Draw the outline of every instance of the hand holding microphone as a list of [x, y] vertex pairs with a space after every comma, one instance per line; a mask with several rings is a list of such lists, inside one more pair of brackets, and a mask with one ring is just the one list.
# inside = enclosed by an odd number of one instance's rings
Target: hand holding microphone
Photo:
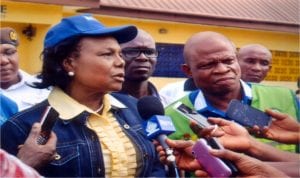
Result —
[[174, 132], [175, 132], [175, 127], [173, 124], [172, 120], [169, 116], [165, 116], [164, 113], [164, 109], [162, 104], [159, 100], [158, 98], [151, 96], [145, 96], [140, 99], [137, 104], [138, 111], [140, 115], [145, 121], [143, 125], [148, 138], [152, 140], [153, 139], [158, 140], [164, 149], [167, 155], [167, 160], [172, 163], [173, 167], [174, 166], [176, 177], [179, 177], [179, 175], [176, 164], [175, 160], [175, 156], [173, 154], [173, 150], [167, 145], [165, 141], [168, 135]]

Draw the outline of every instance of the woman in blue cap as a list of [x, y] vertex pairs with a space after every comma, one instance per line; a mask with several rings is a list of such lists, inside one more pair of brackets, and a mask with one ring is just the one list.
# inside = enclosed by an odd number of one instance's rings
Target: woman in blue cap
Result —
[[120, 90], [124, 79], [124, 62], [122, 58], [119, 43], [130, 41], [137, 35], [137, 29], [133, 26], [126, 26], [107, 28], [91, 16], [86, 14], [65, 18], [58, 24], [49, 30], [44, 40], [43, 61], [43, 66], [41, 74], [41, 83], [35, 83], [36, 87], [41, 88], [54, 87], [48, 99], [41, 103], [20, 113], [5, 123], [1, 129], [1, 144], [3, 148], [12, 154], [17, 154], [19, 145], [23, 144], [34, 122], [38, 122], [41, 118], [45, 109], [49, 105], [60, 114], [52, 130], [57, 134], [57, 141], [56, 154], [52, 162], [41, 166], [39, 170], [40, 174], [47, 177], [160, 177], [165, 176], [164, 168], [159, 162], [154, 147], [144, 134], [141, 124], [141, 119], [136, 108], [136, 100], [120, 94], [110, 94], [110, 92]]

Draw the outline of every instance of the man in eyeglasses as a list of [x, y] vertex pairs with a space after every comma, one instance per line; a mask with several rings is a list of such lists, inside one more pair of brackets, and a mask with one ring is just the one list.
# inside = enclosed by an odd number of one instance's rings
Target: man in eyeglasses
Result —
[[119, 92], [121, 93], [130, 95], [138, 99], [144, 96], [150, 96], [148, 95], [159, 97], [158, 92], [155, 86], [148, 80], [154, 72], [157, 61], [158, 52], [156, 49], [155, 41], [151, 35], [143, 30], [138, 29], [138, 34], [133, 40], [126, 43], [120, 44], [122, 49], [122, 55], [125, 62], [125, 80], [123, 84], [122, 90]]

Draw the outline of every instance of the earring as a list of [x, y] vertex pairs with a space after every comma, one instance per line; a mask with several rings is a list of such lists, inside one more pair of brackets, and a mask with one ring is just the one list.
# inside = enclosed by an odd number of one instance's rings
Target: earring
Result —
[[75, 75], [75, 73], [71, 71], [69, 71], [68, 73], [68, 77], [69, 76], [71, 77]]

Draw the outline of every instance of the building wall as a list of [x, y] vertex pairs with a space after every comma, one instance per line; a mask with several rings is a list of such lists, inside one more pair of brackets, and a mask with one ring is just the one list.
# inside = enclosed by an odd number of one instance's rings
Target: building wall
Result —
[[[299, 64], [299, 34], [284, 33], [272, 31], [266, 31], [247, 29], [223, 27], [191, 24], [147, 20], [109, 17], [107, 16], [98, 16], [104, 24], [110, 25], [127, 24], [129, 23], [135, 25], [140, 28], [144, 29], [153, 35], [156, 41], [159, 43], [184, 44], [185, 42], [191, 35], [201, 31], [215, 31], [223, 34], [231, 39], [235, 43], [238, 48], [244, 45], [252, 43], [259, 43], [271, 50], [273, 57], [273, 66], [266, 79], [270, 81], [296, 81], [300, 75]], [[160, 33], [162, 28], [164, 33]], [[166, 62], [170, 64], [170, 61]]]
[[[173, 22], [151, 20], [128, 18], [107, 16], [103, 15], [93, 15], [108, 26], [112, 26], [132, 24], [147, 31], [153, 35], [157, 42], [161, 43], [178, 44], [184, 44], [185, 42], [191, 35], [200, 31], [214, 31], [219, 32], [227, 36], [239, 47], [246, 44], [253, 43], [259, 43], [272, 50], [273, 56], [273, 67], [266, 80], [283, 81], [295, 81], [299, 75], [299, 35], [297, 34], [284, 33], [268, 31], [263, 31], [248, 29], [244, 29], [228, 27], [212, 26], [196, 24], [177, 23]], [[41, 63], [40, 56], [43, 46], [43, 39], [49, 27], [54, 24], [60, 21], [61, 18], [75, 14], [74, 7], [65, 7], [53, 5], [26, 3], [9, 1], [1, 1], [1, 26], [10, 26], [16, 29], [21, 39], [21, 44], [19, 48], [20, 60], [20, 67], [31, 73], [35, 73], [40, 71]], [[36, 36], [33, 37], [32, 40], [28, 40], [21, 32], [30, 24], [36, 28]]]
[[[19, 55], [19, 66], [26, 71], [33, 74], [39, 72], [41, 68], [41, 64], [40, 55], [42, 51], [43, 47], [43, 41], [44, 37], [50, 26], [60, 21], [62, 17], [63, 13], [63, 9], [61, 6], [47, 5], [28, 3], [23, 3], [8, 1], [1, 1], [1, 27], [12, 27], [17, 31], [20, 42], [18, 49]], [[35, 35], [30, 40], [22, 33], [31, 23], [34, 29], [35, 28]]]

